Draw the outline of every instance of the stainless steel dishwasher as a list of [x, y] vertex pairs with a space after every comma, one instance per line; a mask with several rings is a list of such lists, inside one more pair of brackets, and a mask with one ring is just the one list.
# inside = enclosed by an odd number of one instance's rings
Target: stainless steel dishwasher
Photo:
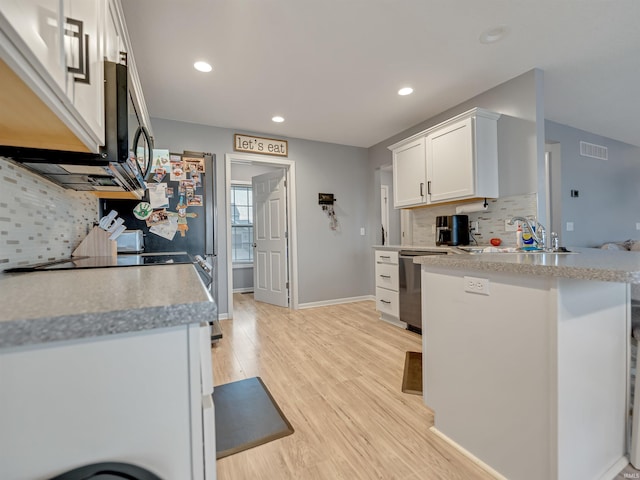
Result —
[[407, 324], [407, 329], [418, 333], [422, 333], [421, 302], [421, 276], [420, 265], [412, 262], [415, 256], [438, 255], [445, 255], [447, 252], [435, 251], [401, 250], [399, 254], [399, 319]]

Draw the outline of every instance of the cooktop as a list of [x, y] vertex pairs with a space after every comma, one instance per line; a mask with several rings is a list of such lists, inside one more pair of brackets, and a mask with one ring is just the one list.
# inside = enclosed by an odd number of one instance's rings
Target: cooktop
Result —
[[18, 272], [61, 270], [89, 268], [101, 268], [131, 266], [160, 265], [165, 264], [177, 264], [194, 263], [193, 258], [185, 252], [167, 252], [169, 253], [147, 254], [130, 254], [118, 255], [115, 257], [75, 257], [51, 262], [12, 268], [5, 270], [5, 273]]

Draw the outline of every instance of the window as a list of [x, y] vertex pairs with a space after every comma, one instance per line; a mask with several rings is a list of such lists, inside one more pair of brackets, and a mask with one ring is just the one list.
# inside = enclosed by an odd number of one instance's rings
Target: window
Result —
[[253, 263], [253, 232], [252, 187], [249, 185], [231, 185], [231, 208], [232, 244], [232, 263]]

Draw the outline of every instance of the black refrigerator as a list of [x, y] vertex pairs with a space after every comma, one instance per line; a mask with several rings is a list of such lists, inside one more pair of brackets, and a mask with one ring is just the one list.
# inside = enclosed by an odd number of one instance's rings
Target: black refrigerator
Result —
[[[145, 178], [148, 187], [142, 200], [101, 199], [100, 204], [100, 218], [113, 210], [118, 211], [118, 216], [123, 219], [127, 230], [139, 230], [143, 231], [144, 247], [143, 255], [166, 253], [187, 253], [194, 259], [201, 257], [206, 264], [197, 266], [199, 272], [203, 278], [217, 307], [218, 303], [217, 274], [217, 240], [216, 236], [217, 214], [215, 197], [216, 189], [216, 162], [215, 155], [209, 153], [186, 151], [180, 154], [176, 153], [162, 152], [157, 155], [154, 150], [153, 163]], [[210, 267], [211, 272], [205, 271]]]

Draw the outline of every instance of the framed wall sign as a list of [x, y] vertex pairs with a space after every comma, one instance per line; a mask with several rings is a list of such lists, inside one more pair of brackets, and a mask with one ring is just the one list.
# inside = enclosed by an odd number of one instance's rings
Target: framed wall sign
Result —
[[288, 142], [284, 140], [275, 139], [238, 134], [234, 134], [234, 151], [249, 153], [253, 153], [278, 156], [288, 157]]

